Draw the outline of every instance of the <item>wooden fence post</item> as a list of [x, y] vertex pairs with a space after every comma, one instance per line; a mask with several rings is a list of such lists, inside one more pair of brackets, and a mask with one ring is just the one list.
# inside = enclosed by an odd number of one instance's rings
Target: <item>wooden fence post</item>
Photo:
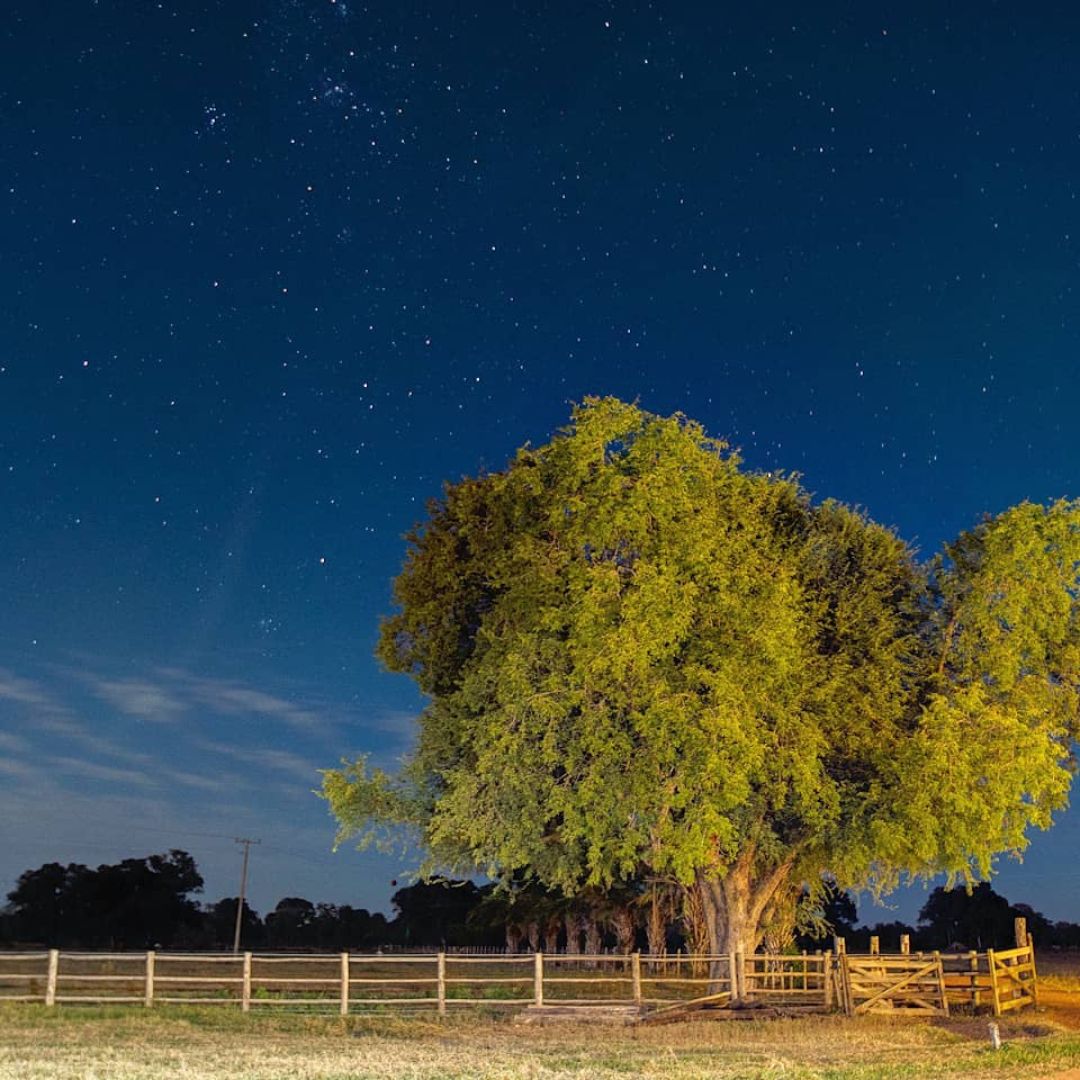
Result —
[[633, 997], [635, 1005], [640, 1006], [642, 1002], [641, 961], [641, 955], [639, 951], [635, 951], [631, 957], [632, 984], [633, 992]]
[[446, 955], [444, 951], [437, 954], [437, 1001], [438, 1015], [445, 1016], [447, 1011], [446, 996]]
[[823, 989], [824, 1008], [831, 1011], [832, 1003], [832, 982], [833, 978], [832, 961], [832, 954], [831, 950], [823, 953], [818, 949], [816, 955], [822, 958]]
[[973, 950], [968, 953], [969, 959], [969, 966], [970, 972], [972, 1007], [978, 1008], [980, 1001], [980, 995], [978, 977], [978, 952]]
[[992, 949], [988, 949], [986, 954], [990, 973], [990, 985], [992, 1000], [993, 1011], [995, 1016], [1001, 1016], [1001, 1004], [997, 980], [997, 975], [994, 951]]
[[1031, 966], [1031, 983], [1030, 981], [1032, 1000], [1032, 1004], [1037, 1007], [1038, 1005], [1038, 978], [1035, 963], [1035, 954], [1034, 943], [1031, 937], [1028, 936], [1027, 944], [1029, 949], [1029, 958]]
[[537, 1006], [543, 1006], [544, 1001], [543, 984], [543, 975], [544, 969], [542, 952], [538, 951], [534, 955], [534, 1004]]
[[252, 978], [251, 974], [252, 956], [251, 952], [243, 952], [243, 959], [242, 982], [242, 996], [241, 1000], [243, 1013], [250, 1011], [251, 997], [251, 984]]
[[871, 955], [880, 955], [880, 939], [878, 935], [871, 935], [869, 939], [869, 951]]
[[1028, 942], [1028, 936], [1026, 918], [1022, 916], [1014, 917], [1014, 925], [1015, 943], [1017, 948], [1023, 948], [1027, 946]]
[[144, 998], [144, 1006], [148, 1008], [152, 1006], [154, 994], [155, 951], [151, 950], [146, 952], [145, 973]]
[[933, 954], [937, 967], [937, 979], [942, 1009], [945, 1016], [949, 1016], [949, 1007], [943, 966], [940, 951], [935, 950]]
[[48, 952], [48, 961], [45, 1002], [46, 1007], [53, 1007], [56, 1003], [56, 994], [58, 977], [59, 951], [51, 948]]
[[899, 941], [900, 953], [904, 955], [910, 955], [910, 935], [905, 933], [900, 935]]
[[350, 989], [350, 968], [349, 953], [345, 951], [340, 954], [340, 978], [341, 982], [340, 993], [340, 1016], [347, 1016], [349, 1011]]

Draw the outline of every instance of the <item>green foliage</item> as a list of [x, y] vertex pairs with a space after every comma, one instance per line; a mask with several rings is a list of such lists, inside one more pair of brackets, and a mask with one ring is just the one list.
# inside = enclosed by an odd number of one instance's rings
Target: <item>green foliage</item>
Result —
[[740, 859], [756, 882], [778, 868], [793, 879], [888, 888], [903, 874], [986, 875], [997, 852], [1023, 850], [1030, 826], [1046, 827], [1067, 798], [1080, 671], [1077, 606], [1080, 506], [1019, 506], [965, 534], [928, 567], [895, 534], [836, 501], [814, 505], [793, 477], [747, 472], [727, 446], [681, 415], [663, 419], [613, 399], [589, 399], [574, 411], [572, 425], [542, 448], [524, 447], [504, 471], [451, 484], [410, 538], [406, 564], [394, 587], [399, 610], [383, 624], [378, 654], [391, 670], [409, 673], [429, 698], [414, 755], [398, 777], [367, 771], [363, 762], [326, 774], [324, 791], [347, 839], [393, 824], [415, 829], [437, 867], [535, 879], [569, 893], [649, 874], [684, 882], [723, 878]]

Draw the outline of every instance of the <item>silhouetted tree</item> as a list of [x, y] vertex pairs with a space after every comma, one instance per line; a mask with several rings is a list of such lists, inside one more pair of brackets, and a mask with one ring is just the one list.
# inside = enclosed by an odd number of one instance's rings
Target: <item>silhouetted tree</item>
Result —
[[469, 916], [484, 900], [486, 892], [470, 881], [454, 882], [420, 882], [397, 891], [391, 899], [396, 915], [393, 924], [395, 942], [403, 946], [426, 946], [453, 943], [468, 944], [475, 927], [469, 923]]
[[[232, 949], [235, 933], [237, 897], [226, 897], [204, 908], [204, 940], [208, 947], [224, 950]], [[244, 900], [241, 928], [242, 948], [249, 949], [262, 945], [265, 941], [265, 929], [262, 919]]]
[[15, 938], [22, 941], [41, 943], [60, 947], [79, 944], [84, 920], [81, 911], [76, 910], [75, 895], [80, 881], [90, 872], [87, 867], [80, 864], [62, 865], [54, 862], [43, 865], [37, 869], [25, 871], [19, 878], [15, 888], [8, 894], [9, 908]]
[[175, 848], [167, 853], [102, 865], [93, 871], [80, 864], [49, 864], [22, 874], [8, 898], [17, 938], [63, 947], [71, 946], [129, 948], [168, 947], [177, 936], [200, 926], [201, 913], [189, 894], [201, 891], [203, 882], [191, 855]]
[[267, 939], [270, 946], [276, 948], [313, 948], [316, 944], [316, 909], [314, 904], [305, 898], [287, 897], [280, 900], [273, 911], [267, 914], [265, 921]]
[[934, 888], [919, 914], [919, 923], [924, 929], [930, 945], [935, 948], [948, 948], [955, 945], [976, 949], [997, 948], [1013, 943], [1013, 913], [1008, 901], [984, 882], [976, 886], [969, 892], [963, 888], [947, 889], [940, 887]]

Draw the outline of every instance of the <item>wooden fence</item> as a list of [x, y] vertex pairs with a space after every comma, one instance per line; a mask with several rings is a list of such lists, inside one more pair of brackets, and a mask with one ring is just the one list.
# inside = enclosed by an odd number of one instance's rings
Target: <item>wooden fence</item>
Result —
[[791, 1009], [829, 1010], [835, 1006], [850, 1015], [887, 1010], [894, 1015], [947, 1013], [949, 1005], [991, 1006], [996, 1014], [1038, 1002], [1034, 950], [1029, 944], [1007, 952], [849, 956], [845, 951], [797, 955], [701, 956], [502, 954], [231, 954], [40, 952], [0, 952], [0, 1001], [30, 1001], [56, 1005], [118, 1003], [148, 1007], [160, 1004], [225, 1005], [248, 1011], [279, 1007], [345, 1014], [379, 1008], [435, 1010], [440, 1016], [457, 1007], [627, 1006], [642, 1011], [708, 1000], [717, 1004], [731, 995], [733, 970], [749, 1001]]
[[[0, 952], [0, 1001], [39, 1001], [48, 1006], [110, 1003], [149, 1006], [160, 1004], [237, 1005], [245, 1011], [281, 1006], [343, 1014], [378, 1007], [436, 1010], [442, 1016], [455, 1007], [482, 1006], [519, 1008], [560, 1004], [655, 1007], [731, 990], [731, 959], [726, 956], [571, 955], [534, 953], [501, 955], [427, 954], [265, 954], [97, 953], [50, 950], [37, 952]], [[807, 957], [752, 958], [762, 994], [788, 993], [823, 1001], [826, 967], [824, 954]]]

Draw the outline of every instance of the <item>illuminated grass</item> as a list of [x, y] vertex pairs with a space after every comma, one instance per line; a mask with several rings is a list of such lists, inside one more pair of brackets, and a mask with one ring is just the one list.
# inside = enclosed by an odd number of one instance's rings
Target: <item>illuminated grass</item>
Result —
[[1064, 1032], [1040, 1016], [1014, 1017], [1002, 1021], [1006, 1047], [996, 1055], [985, 1042], [985, 1021], [971, 1020], [942, 1025], [874, 1018], [817, 1017], [797, 1020], [696, 1023], [649, 1029], [620, 1029], [576, 1026], [532, 1028], [490, 1019], [454, 1016], [445, 1021], [379, 1016], [344, 1020], [309, 1016], [244, 1015], [230, 1010], [90, 1008], [48, 1010], [34, 1006], [0, 1007], [0, 1079], [9, 1080], [79, 1080], [108, 1077], [112, 1080], [196, 1080], [338, 1080], [366, 1078], [536, 1078], [713, 1077], [725, 1080], [747, 1077], [822, 1078], [849, 1080], [960, 1076], [1037, 1077], [1080, 1063], [1080, 1035]]

